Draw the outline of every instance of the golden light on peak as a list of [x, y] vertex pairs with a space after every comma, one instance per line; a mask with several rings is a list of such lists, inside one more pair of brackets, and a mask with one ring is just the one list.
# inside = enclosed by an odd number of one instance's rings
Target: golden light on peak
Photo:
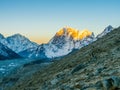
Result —
[[79, 39], [82, 39], [88, 36], [92, 36], [90, 35], [93, 33], [88, 30], [86, 29], [80, 32], [79, 33]]
[[58, 30], [60, 31], [55, 34], [58, 36], [60, 36], [64, 34], [64, 32], [62, 28], [61, 30]]
[[91, 36], [92, 32], [90, 32], [90, 31], [86, 29], [81, 31], [78, 30], [67, 26], [68, 27], [65, 27], [59, 30], [56, 34], [56, 36], [61, 36], [65, 34], [72, 37], [74, 40], [81, 40], [86, 37], [89, 36]]

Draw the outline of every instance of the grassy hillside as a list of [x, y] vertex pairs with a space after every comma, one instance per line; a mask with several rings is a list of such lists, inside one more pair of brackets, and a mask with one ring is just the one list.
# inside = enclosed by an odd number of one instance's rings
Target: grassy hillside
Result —
[[[21, 80], [21, 79], [16, 80], [17, 82], [13, 85], [9, 87], [5, 87], [7, 88], [4, 90], [120, 90], [120, 28], [117, 28], [102, 38], [99, 39], [95, 42], [89, 45], [64, 57], [60, 60], [56, 61], [55, 62], [49, 65], [45, 68], [36, 72], [28, 77], [25, 78]], [[20, 72], [22, 71], [18, 71], [17, 76]]]

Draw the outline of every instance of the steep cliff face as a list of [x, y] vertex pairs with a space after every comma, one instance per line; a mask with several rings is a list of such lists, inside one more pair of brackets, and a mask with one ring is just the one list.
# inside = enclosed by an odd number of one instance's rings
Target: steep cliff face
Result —
[[[70, 54], [62, 58], [61, 60], [53, 62], [52, 64], [45, 68], [41, 70], [39, 70], [35, 73], [29, 77], [27, 77], [23, 79], [18, 79], [17, 83], [16, 83], [10, 87], [6, 87], [6, 90], [22, 90], [26, 89], [33, 90], [33, 89], [38, 90], [81, 90], [119, 90], [120, 88], [120, 28], [116, 28], [118, 29], [113, 30], [109, 33], [103, 37], [98, 39], [98, 40], [87, 46], [82, 48], [81, 49]], [[25, 66], [24, 68], [22, 72], [24, 72]], [[16, 74], [20, 75], [19, 74], [21, 71]]]

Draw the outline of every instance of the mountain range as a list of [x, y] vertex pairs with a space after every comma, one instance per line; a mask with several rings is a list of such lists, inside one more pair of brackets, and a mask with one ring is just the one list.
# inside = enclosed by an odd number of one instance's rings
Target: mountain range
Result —
[[26, 58], [38, 58], [45, 59], [49, 58], [51, 59], [56, 57], [60, 57], [68, 54], [74, 50], [79, 49], [97, 40], [97, 39], [102, 37], [113, 30], [113, 28], [110, 24], [109, 26], [105, 28], [103, 32], [96, 37], [95, 37], [94, 33], [89, 31], [90, 30], [84, 30], [80, 31], [70, 27], [65, 27], [59, 30], [55, 35], [47, 44], [43, 44], [39, 45], [34, 42], [31, 41], [27, 38], [26, 37], [19, 34], [16, 34], [5, 38], [1, 33], [0, 36], [0, 43], [4, 45], [6, 47], [10, 49], [16, 53], [17, 53], [19, 57], [20, 56]]
[[113, 29], [108, 33], [104, 33], [104, 35], [103, 36], [103, 32], [110, 31], [106, 28], [101, 34], [98, 35], [103, 37], [101, 37], [97, 38], [97, 40], [86, 46], [81, 48], [81, 49], [73, 51], [69, 54], [63, 57], [53, 59], [51, 63], [47, 64], [46, 66], [41, 69], [40, 68], [41, 65], [39, 60], [31, 62], [28, 63], [22, 66], [18, 70], [8, 77], [6, 77], [0, 81], [1, 89], [6, 90], [120, 90], [120, 26], [119, 28]]

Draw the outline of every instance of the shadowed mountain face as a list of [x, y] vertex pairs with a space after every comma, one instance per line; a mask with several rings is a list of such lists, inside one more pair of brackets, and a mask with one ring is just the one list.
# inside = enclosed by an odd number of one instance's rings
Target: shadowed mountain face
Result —
[[20, 58], [20, 56], [6, 46], [4, 46], [1, 42], [0, 45], [0, 60], [10, 59], [19, 58]]
[[[120, 88], [120, 28], [116, 28], [118, 29], [112, 30], [112, 31], [96, 41], [89, 45], [80, 49], [80, 50], [73, 52], [70, 54], [64, 57], [58, 61], [53, 62], [52, 64], [41, 70], [39, 70], [35, 73], [29, 77], [24, 78], [20, 77], [16, 80], [15, 76], [16, 74], [9, 78], [8, 80], [10, 81], [10, 80], [14, 82], [14, 80], [18, 81], [12, 84], [14, 85], [8, 86], [4, 86], [2, 83], [1, 86], [5, 87], [5, 90], [119, 90]], [[26, 67], [17, 73], [18, 76], [20, 72], [24, 72], [24, 71]]]

